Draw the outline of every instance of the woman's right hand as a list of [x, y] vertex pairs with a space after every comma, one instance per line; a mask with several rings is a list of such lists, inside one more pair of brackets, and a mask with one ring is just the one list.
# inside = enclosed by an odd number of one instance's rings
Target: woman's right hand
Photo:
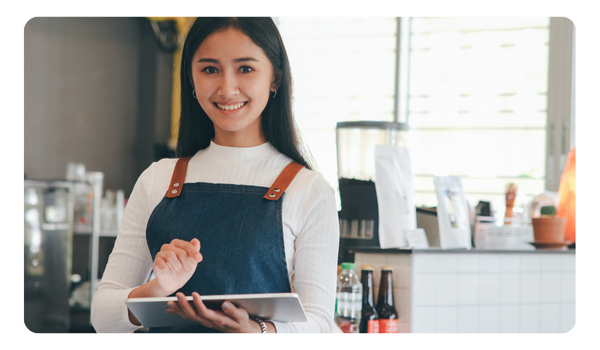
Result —
[[155, 280], [156, 286], [163, 292], [160, 294], [170, 295], [186, 284], [195, 271], [198, 263], [202, 260], [202, 256], [199, 251], [200, 249], [200, 243], [198, 239], [194, 238], [189, 242], [177, 239], [172, 240], [169, 244], [164, 244], [156, 255], [153, 266], [153, 270], [156, 277]]
[[[189, 242], [177, 239], [175, 239], [168, 244], [164, 244], [155, 257], [153, 267], [155, 278], [148, 282], [132, 290], [127, 298], [158, 297], [165, 297], [172, 294], [184, 285], [191, 277], [195, 271], [198, 263], [202, 260], [202, 256], [199, 252], [200, 248], [200, 243], [198, 239], [194, 238]], [[141, 324], [129, 309], [128, 314], [130, 322], [136, 326]]]

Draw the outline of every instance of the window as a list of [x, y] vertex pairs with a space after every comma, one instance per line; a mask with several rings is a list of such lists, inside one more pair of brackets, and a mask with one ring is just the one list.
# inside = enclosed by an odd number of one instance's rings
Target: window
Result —
[[289, 56], [294, 82], [294, 112], [304, 143], [308, 145], [321, 173], [334, 188], [338, 188], [335, 130], [337, 121], [368, 120], [394, 121], [396, 46], [396, 18], [280, 18], [277, 22]]
[[437, 204], [432, 175], [455, 175], [461, 177], [468, 201], [474, 206], [481, 199], [492, 201], [494, 208], [503, 212], [506, 183], [517, 182], [521, 194], [538, 194], [543, 192], [545, 184], [546, 124], [547, 107], [549, 24], [549, 18], [412, 18], [410, 28], [410, 59], [408, 101], [409, 142], [415, 175], [415, 203], [433, 206]]
[[[337, 162], [335, 148], [335, 126], [337, 121], [366, 120], [400, 121], [409, 123], [408, 142], [415, 175], [415, 205], [437, 206], [432, 175], [456, 175], [461, 177], [469, 204], [476, 205], [479, 200], [490, 200], [500, 216], [503, 212], [505, 185], [510, 182], [518, 183], [520, 195], [536, 195], [547, 189], [556, 191], [566, 154], [575, 141], [568, 139], [572, 116], [571, 91], [572, 55], [572, 25], [567, 19], [531, 18], [278, 18], [278, 24], [290, 58], [295, 87], [294, 111], [303, 137], [325, 178], [337, 189]], [[557, 96], [568, 96], [569, 103], [552, 107]]]

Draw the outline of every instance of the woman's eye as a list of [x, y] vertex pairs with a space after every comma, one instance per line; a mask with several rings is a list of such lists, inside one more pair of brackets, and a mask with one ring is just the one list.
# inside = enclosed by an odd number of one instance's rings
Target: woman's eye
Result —
[[240, 66], [240, 71], [243, 73], [249, 73], [254, 70], [250, 67], [246, 66], [242, 66], [241, 68]]
[[217, 69], [214, 67], [209, 66], [209, 67], [204, 68], [202, 71], [207, 72], [205, 73], [212, 74], [217, 73]]

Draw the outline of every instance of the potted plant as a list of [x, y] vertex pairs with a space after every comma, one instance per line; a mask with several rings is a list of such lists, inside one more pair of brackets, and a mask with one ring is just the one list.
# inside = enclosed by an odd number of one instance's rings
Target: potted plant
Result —
[[536, 218], [532, 218], [532, 223], [534, 234], [534, 241], [537, 243], [563, 243], [565, 240], [565, 228], [566, 222], [565, 218], [558, 217], [556, 216], [557, 210], [555, 206], [551, 205], [541, 207], [540, 212], [540, 216]]

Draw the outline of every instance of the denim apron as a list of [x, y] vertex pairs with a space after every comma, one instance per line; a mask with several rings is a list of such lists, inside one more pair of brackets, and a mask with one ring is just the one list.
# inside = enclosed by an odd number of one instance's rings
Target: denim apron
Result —
[[[299, 163], [292, 162], [285, 168], [270, 188], [256, 186], [206, 183], [184, 183], [190, 156], [178, 160], [166, 195], [153, 211], [149, 219], [146, 232], [147, 243], [153, 260], [163, 244], [170, 243], [174, 238], [190, 241], [194, 238], [199, 239], [201, 245], [200, 252], [203, 257], [189, 281], [177, 291], [189, 296], [195, 291], [202, 295], [270, 293], [291, 292], [285, 255], [282, 224], [282, 198], [285, 190], [302, 167]], [[185, 333], [193, 332], [218, 333], [219, 331], [205, 327], [198, 323], [198, 325], [172, 328], [151, 328], [149, 332], [162, 332]]]

